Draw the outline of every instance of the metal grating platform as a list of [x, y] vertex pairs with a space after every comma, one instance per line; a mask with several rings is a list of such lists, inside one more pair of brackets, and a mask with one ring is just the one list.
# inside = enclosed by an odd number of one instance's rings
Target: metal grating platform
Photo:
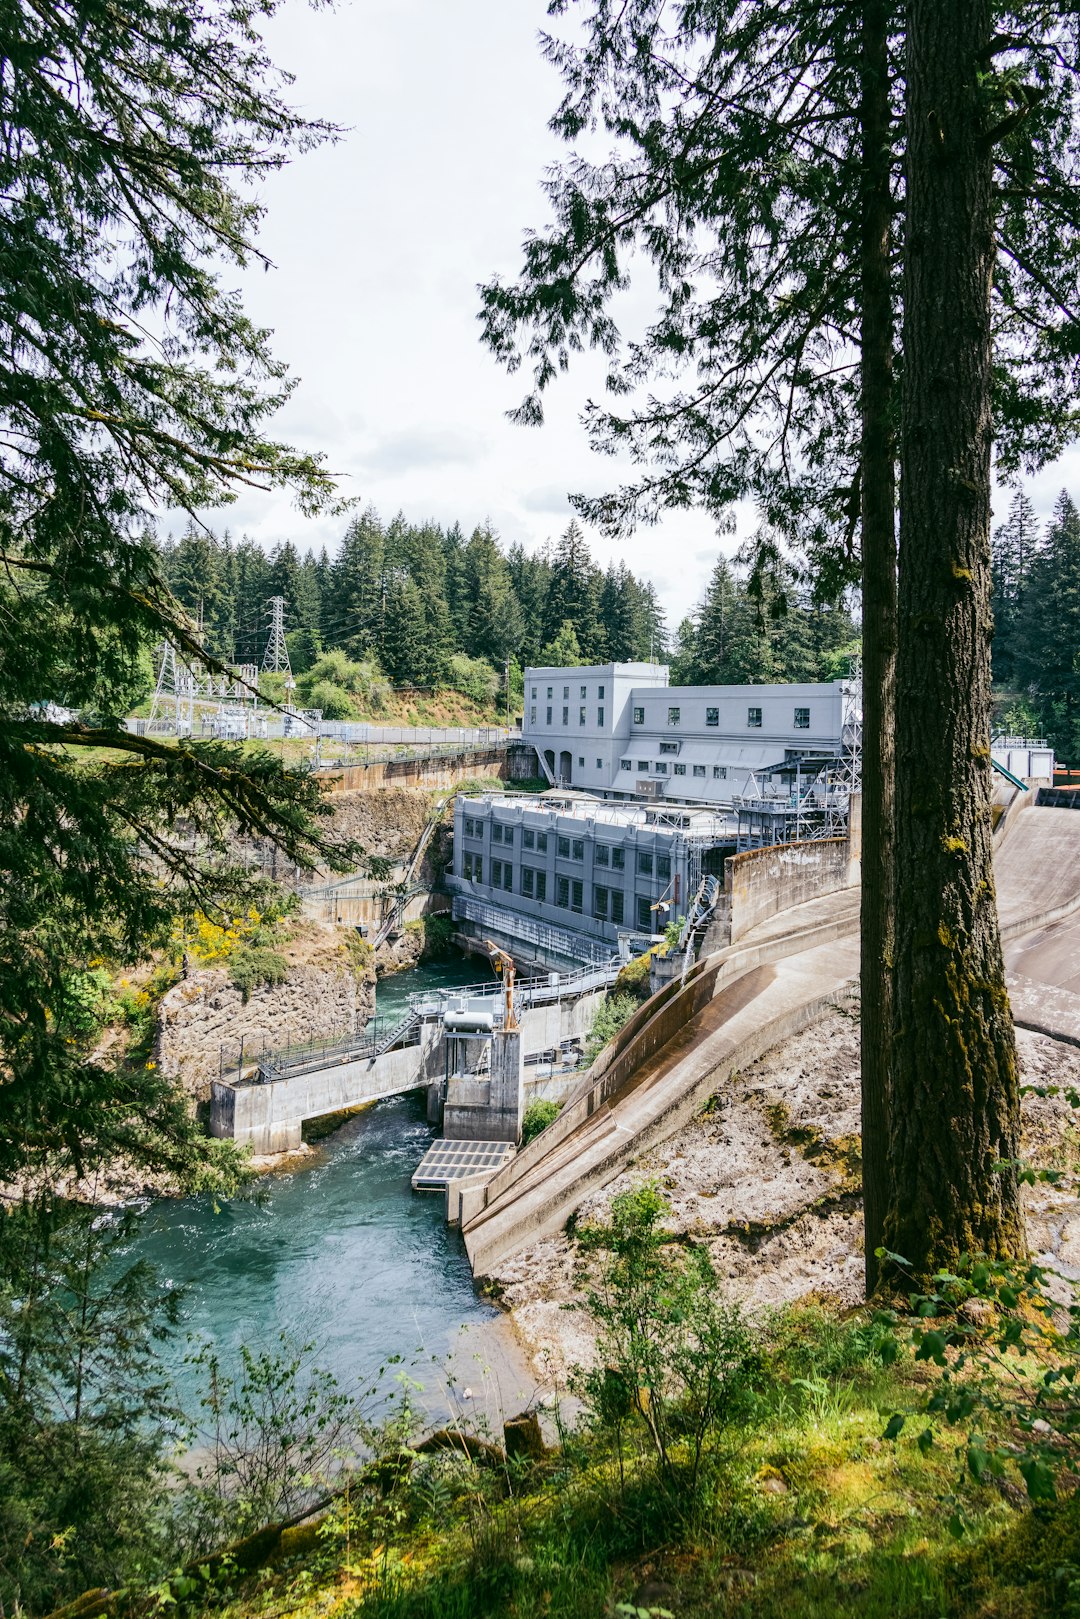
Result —
[[484, 1172], [493, 1175], [512, 1159], [516, 1150], [512, 1142], [504, 1141], [439, 1139], [433, 1142], [412, 1177], [413, 1190], [439, 1190], [445, 1188], [451, 1181]]

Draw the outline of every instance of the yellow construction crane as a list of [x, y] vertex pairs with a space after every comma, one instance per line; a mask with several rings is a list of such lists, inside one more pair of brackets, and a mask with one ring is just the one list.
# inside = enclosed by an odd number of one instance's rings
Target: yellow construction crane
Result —
[[484, 947], [495, 970], [502, 978], [505, 998], [504, 1030], [513, 1030], [518, 1027], [514, 1006], [514, 997], [515, 965], [511, 956], [490, 940], [484, 940]]

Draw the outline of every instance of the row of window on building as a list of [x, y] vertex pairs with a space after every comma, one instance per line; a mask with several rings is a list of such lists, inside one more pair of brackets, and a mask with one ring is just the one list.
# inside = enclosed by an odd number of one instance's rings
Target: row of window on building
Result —
[[[586, 684], [581, 684], [579, 690], [580, 701], [587, 702], [588, 694], [588, 689]], [[602, 684], [597, 687], [596, 698], [597, 702], [603, 702], [605, 698], [605, 686]], [[570, 685], [564, 685], [562, 689], [562, 697], [564, 701], [568, 701], [570, 696]], [[546, 688], [546, 697], [549, 702], [553, 699], [554, 687], [549, 684]], [[538, 694], [538, 688], [534, 685], [531, 689], [531, 700], [536, 702]]]
[[[597, 711], [597, 727], [603, 729], [605, 722], [605, 710], [601, 706]], [[578, 722], [580, 726], [585, 726], [587, 722], [585, 705], [581, 705], [579, 709], [579, 717]], [[565, 705], [562, 709], [562, 723], [564, 727], [569, 725], [569, 707]], [[549, 705], [546, 710], [546, 725], [550, 727], [553, 723], [553, 709]], [[536, 725], [537, 708], [531, 705], [530, 710], [530, 725]]]
[[[625, 921], [626, 896], [623, 890], [593, 883], [591, 913], [594, 919], [621, 927]], [[553, 881], [551, 904], [575, 914], [584, 914], [585, 884], [582, 879], [556, 873]], [[548, 873], [542, 869], [523, 865], [519, 869], [519, 891], [522, 896], [538, 904], [548, 904]], [[514, 869], [511, 862], [496, 859], [491, 862], [491, 887], [510, 893], [514, 892]], [[635, 895], [636, 925], [643, 931], [651, 931], [655, 900], [649, 895]], [[462, 874], [469, 880], [483, 885], [484, 856], [465, 853]], [[670, 872], [670, 861], [665, 857], [658, 857], [658, 864], [667, 864]]]
[[[637, 761], [636, 767], [639, 774], [646, 774], [652, 769], [655, 774], [666, 775], [669, 769], [668, 761], [662, 760], [651, 763], [647, 761]], [[712, 776], [713, 780], [724, 780], [727, 776], [727, 766], [712, 765]], [[691, 768], [692, 776], [705, 779], [708, 770], [704, 764], [694, 764]], [[678, 776], [686, 776], [688, 772], [687, 764], [675, 762], [672, 767], [673, 775]], [[622, 771], [629, 772], [636, 768], [632, 759], [622, 759], [620, 763]]]
[[[635, 869], [639, 875], [655, 876], [665, 883], [671, 879], [671, 857], [666, 854], [656, 854], [651, 850], [640, 849], [636, 852]], [[626, 850], [622, 846], [599, 842], [593, 845], [593, 865], [619, 871], [626, 870]], [[586, 840], [558, 835], [555, 840], [557, 857], [574, 862], [584, 862]], [[524, 850], [547, 853], [549, 834], [525, 827], [521, 831], [521, 843]], [[482, 884], [483, 857], [481, 853], [468, 851], [464, 855], [463, 876]], [[492, 827], [492, 843], [513, 846], [515, 828], [495, 821]], [[481, 836], [484, 823], [466, 820], [465, 829], [466, 836]], [[492, 886], [508, 887], [496, 874], [493, 866]], [[501, 864], [509, 870], [509, 862], [495, 861], [495, 867]]]
[[[793, 729], [810, 729], [810, 708], [799, 706], [793, 710]], [[762, 710], [760, 706], [747, 706], [747, 728], [759, 730], [762, 726]], [[719, 729], [720, 707], [705, 707], [705, 727]], [[669, 727], [680, 727], [682, 723], [682, 706], [670, 706], [667, 711], [667, 723]], [[642, 727], [645, 723], [645, 706], [635, 706], [633, 710], [633, 723]], [[570, 705], [567, 701], [561, 708], [561, 725], [567, 728], [570, 723]], [[578, 725], [584, 727], [587, 723], [587, 705], [583, 701], [578, 708]], [[596, 726], [603, 730], [605, 723], [605, 709], [599, 706], [596, 711]], [[545, 724], [552, 727], [554, 707], [549, 705], [545, 710]], [[530, 704], [530, 725], [537, 724], [537, 707]], [[568, 698], [569, 688], [563, 687], [564, 698]], [[603, 699], [604, 687], [599, 687], [599, 697]], [[549, 699], [553, 696], [550, 686], [546, 691]], [[537, 690], [534, 686], [531, 693], [535, 699]], [[586, 688], [582, 686], [581, 693], [584, 698]]]
[[[800, 706], [793, 709], [793, 729], [810, 729], [810, 708]], [[762, 710], [760, 706], [747, 706], [747, 728], [762, 728]], [[720, 720], [720, 707], [705, 707], [705, 724], [707, 728], [719, 728]], [[669, 727], [679, 727], [682, 723], [682, 706], [669, 706], [667, 712], [667, 723]], [[644, 706], [635, 706], [633, 710], [633, 723], [638, 726], [646, 723]]]

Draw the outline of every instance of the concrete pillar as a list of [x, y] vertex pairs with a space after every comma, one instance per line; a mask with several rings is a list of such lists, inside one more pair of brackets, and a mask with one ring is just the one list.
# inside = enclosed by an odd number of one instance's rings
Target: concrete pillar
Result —
[[524, 1108], [524, 1048], [520, 1029], [495, 1031], [492, 1042], [490, 1064], [490, 1098], [483, 1139], [506, 1140], [516, 1143], [520, 1140]]

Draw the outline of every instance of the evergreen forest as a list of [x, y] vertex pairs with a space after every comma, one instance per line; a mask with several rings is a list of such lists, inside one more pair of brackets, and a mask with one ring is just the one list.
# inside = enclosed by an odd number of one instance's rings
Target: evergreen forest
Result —
[[525, 666], [670, 660], [679, 683], [829, 680], [847, 672], [859, 633], [845, 602], [819, 603], [800, 587], [793, 566], [777, 556], [766, 578], [750, 569], [748, 552], [718, 559], [698, 608], [671, 633], [655, 589], [619, 561], [599, 568], [576, 521], [559, 538], [531, 555], [520, 542], [505, 549], [489, 527], [480, 525], [466, 538], [460, 525], [412, 524], [400, 514], [387, 524], [370, 508], [349, 523], [335, 557], [282, 542], [268, 554], [250, 538], [219, 537], [194, 524], [159, 545], [162, 574], [213, 655], [231, 663], [260, 663], [266, 643], [270, 597], [285, 598], [287, 644], [301, 699], [333, 721], [357, 716], [361, 691], [381, 676], [397, 688], [455, 688], [487, 708], [498, 702], [509, 668], [512, 696], [520, 696], [520, 672]]

